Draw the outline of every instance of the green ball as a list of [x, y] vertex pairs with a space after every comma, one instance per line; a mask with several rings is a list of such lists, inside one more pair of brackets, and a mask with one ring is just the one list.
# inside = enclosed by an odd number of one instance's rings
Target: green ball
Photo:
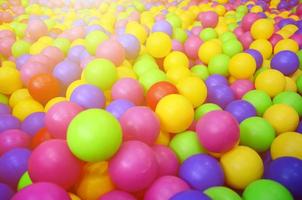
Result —
[[143, 86], [146, 92], [147, 91], [148, 91], [152, 85], [153, 85], [158, 82], [162, 81], [166, 81], [167, 79], [166, 74], [162, 71], [158, 69], [152, 69], [148, 71], [141, 76], [139, 77], [139, 81]]
[[181, 21], [180, 17], [175, 14], [171, 13], [168, 13], [166, 17], [166, 20], [171, 24], [173, 28], [181, 28], [182, 24], [182, 19]]
[[228, 76], [229, 72], [228, 71], [228, 66], [230, 58], [228, 55], [223, 54], [219, 54], [215, 56], [209, 61], [208, 68], [209, 74], [219, 74], [223, 76]]
[[302, 71], [302, 50], [301, 50], [297, 52], [297, 55], [299, 59], [299, 63], [300, 63], [299, 67]]
[[290, 106], [295, 109], [300, 116], [302, 115], [302, 97], [297, 93], [290, 91], [285, 91], [281, 93], [274, 97], [273, 102], [275, 104], [285, 104]]
[[173, 33], [173, 38], [178, 41], [182, 43], [184, 43], [186, 41], [187, 37], [187, 33], [185, 32], [186, 31], [180, 28], [174, 28]]
[[212, 187], [204, 191], [204, 193], [208, 196], [213, 200], [241, 200], [241, 197], [234, 191], [226, 187], [220, 186], [215, 186], [217, 187]]
[[19, 180], [18, 185], [17, 187], [18, 191], [22, 189], [27, 186], [31, 185], [32, 183], [32, 181], [29, 175], [28, 171], [26, 171], [21, 177]]
[[234, 33], [230, 32], [226, 32], [224, 33], [220, 36], [220, 40], [224, 43], [228, 41], [229, 40], [236, 39], [236, 35]]
[[0, 103], [7, 105], [9, 101], [7, 96], [1, 93], [0, 94]]
[[204, 104], [203, 104], [200, 106], [195, 110], [195, 114], [194, 119], [197, 120], [198, 120], [207, 113], [211, 111], [218, 110], [222, 110], [222, 108], [216, 104], [212, 103], [206, 103]]
[[104, 91], [110, 89], [117, 79], [117, 72], [116, 68], [112, 62], [108, 60], [104, 59], [96, 59], [92, 61], [91, 61], [84, 70], [83, 72], [85, 81], [88, 83], [95, 85]]
[[191, 70], [191, 71], [193, 74], [194, 75], [200, 78], [205, 81], [208, 77], [209, 75], [208, 68], [206, 66], [202, 65], [196, 65], [192, 67]]
[[160, 69], [159, 68], [156, 62], [152, 60], [148, 59], [141, 59], [136, 62], [135, 63], [133, 67], [134, 72], [139, 76], [141, 76], [146, 72], [150, 70], [156, 69]]
[[71, 122], [68, 128], [67, 133], [67, 143], [71, 151], [75, 156], [81, 160], [89, 162], [93, 162], [104, 161], [110, 159], [118, 150], [122, 142], [122, 130], [119, 122], [113, 115], [106, 111], [101, 109], [89, 109], [79, 113]]
[[228, 24], [228, 30], [230, 31], [234, 31], [238, 26], [238, 24], [236, 23], [232, 23]]
[[299, 93], [302, 94], [302, 75], [300, 75], [296, 81], [297, 88]]
[[65, 55], [68, 53], [71, 43], [68, 39], [64, 38], [57, 38], [56, 40], [55, 38], [54, 45], [54, 46], [58, 48], [62, 51], [63, 51]]
[[243, 47], [241, 43], [241, 42], [237, 41], [239, 40], [234, 39], [232, 40], [228, 40], [227, 42], [223, 43], [222, 50], [223, 48], [223, 53], [231, 57], [243, 51]]
[[259, 90], [251, 90], [244, 95], [242, 99], [247, 101], [253, 105], [256, 109], [257, 113], [258, 116], [262, 116], [267, 109], [272, 105], [272, 101], [270, 97], [266, 92]]
[[243, 5], [241, 5], [236, 8], [236, 12], [245, 14], [248, 13], [248, 9], [247, 6]]
[[11, 48], [12, 54], [15, 58], [17, 58], [25, 54], [28, 54], [30, 49], [31, 44], [30, 43], [23, 40], [19, 40], [17, 41], [13, 44]]
[[185, 131], [174, 136], [170, 143], [170, 147], [175, 153], [180, 161], [182, 162], [193, 155], [194, 155], [206, 152], [205, 151], [203, 147], [202, 147], [200, 143], [196, 133], [192, 131]]
[[243, 199], [246, 200], [293, 200], [293, 198], [290, 192], [284, 186], [279, 183], [272, 180], [262, 179], [253, 182], [246, 187], [243, 193]]
[[240, 144], [251, 147], [252, 148], [258, 152], [263, 152], [269, 149], [274, 139], [276, 134], [274, 129], [270, 123], [264, 119], [260, 117], [251, 117], [246, 119], [240, 123]]
[[105, 40], [109, 38], [108, 37], [104, 32], [100, 31], [92, 31], [86, 36], [85, 41], [85, 46], [87, 50], [90, 54], [95, 55], [96, 50], [99, 45]]
[[27, 27], [27, 25], [23, 23], [18, 23], [16, 27], [14, 27], [14, 31], [15, 31], [17, 37], [19, 38], [23, 38], [25, 34]]
[[203, 29], [200, 33], [200, 35], [199, 35], [202, 40], [205, 41], [206, 41], [217, 38], [217, 36], [218, 36], [216, 31], [214, 30], [216, 29], [210, 28], [207, 28]]

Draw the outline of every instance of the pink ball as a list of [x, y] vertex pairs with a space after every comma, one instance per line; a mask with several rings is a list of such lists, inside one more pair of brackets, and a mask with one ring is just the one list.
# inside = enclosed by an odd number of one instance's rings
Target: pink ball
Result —
[[234, 33], [236, 36], [238, 38], [244, 34], [245, 33], [243, 29], [241, 28], [243, 27], [237, 26], [239, 27], [235, 28]]
[[184, 50], [188, 57], [192, 59], [197, 59], [198, 57], [198, 52], [199, 48], [202, 43], [202, 41], [199, 36], [193, 35], [191, 35], [186, 41], [184, 44]]
[[295, 34], [291, 36], [291, 39], [295, 40], [299, 46], [300, 50], [302, 47], [302, 34]]
[[55, 65], [59, 63], [64, 60], [65, 55], [64, 54], [59, 48], [52, 46], [48, 46], [50, 47], [46, 47], [42, 52], [42, 54], [52, 59], [55, 63]]
[[198, 38], [201, 31], [202, 31], [202, 27], [200, 26], [195, 26], [197, 27], [193, 27], [191, 31], [193, 35], [198, 36]]
[[175, 51], [179, 51], [183, 52], [184, 51], [183, 44], [180, 42], [176, 40], [173, 40], [172, 43], [172, 50]]
[[99, 200], [136, 200], [136, 198], [132, 195], [126, 192], [117, 190], [113, 190], [115, 191], [112, 191], [108, 193], [107, 193], [99, 198]]
[[27, 62], [35, 62], [40, 63], [46, 68], [50, 70], [48, 71], [51, 71], [55, 65], [56, 64], [54, 60], [54, 59], [43, 54], [36, 54], [38, 55], [34, 55], [29, 58]]
[[237, 80], [230, 85], [232, 86], [230, 86], [233, 91], [235, 95], [236, 99], [241, 99], [245, 94], [251, 90], [255, 89], [254, 88], [254, 84], [249, 80]]
[[83, 110], [83, 108], [76, 104], [72, 102], [71, 102], [63, 101], [65, 102], [60, 102], [51, 107], [45, 116], [45, 125], [50, 134], [55, 138], [64, 139], [66, 139], [66, 135], [68, 126], [71, 121], [77, 114]]
[[159, 134], [160, 130], [160, 124], [159, 120], [155, 114], [150, 108], [142, 106], [138, 106], [136, 107], [132, 107], [130, 108], [121, 116], [120, 121], [122, 127], [124, 140], [138, 140], [147, 144], [152, 145], [153, 145], [157, 138]]
[[26, 33], [27, 37], [28, 37], [33, 40], [36, 40], [45, 35], [47, 35], [48, 31], [48, 27], [46, 25], [42, 20], [38, 19], [33, 19], [28, 22], [28, 27], [27, 25]]
[[85, 36], [85, 29], [82, 27], [80, 26], [76, 26], [78, 27], [75, 27], [69, 30], [68, 33], [68, 39], [72, 41], [73, 41], [80, 38], [84, 38]]
[[228, 112], [218, 110], [220, 111], [211, 111], [206, 114], [197, 122], [196, 129], [199, 139], [201, 143], [208, 151], [216, 153], [222, 153], [228, 151], [234, 147], [238, 143], [240, 135], [239, 125], [234, 117]]
[[247, 14], [243, 17], [243, 18], [241, 22], [242, 29], [245, 31], [249, 31], [253, 23], [261, 17], [256, 13], [249, 13]]
[[159, 167], [159, 176], [172, 175], [177, 175], [178, 170], [179, 166], [179, 162], [175, 154], [171, 149], [166, 146], [162, 145], [156, 145], [152, 147], [156, 157]]
[[109, 163], [109, 172], [113, 181], [117, 188], [130, 192], [136, 192], [147, 188], [157, 178], [158, 174], [158, 166], [155, 155], [151, 148], [143, 142], [137, 141], [127, 141], [121, 146], [118, 152]]
[[284, 38], [280, 35], [276, 33], [274, 33], [269, 40], [273, 47], [281, 40]]
[[40, 183], [35, 183], [26, 187], [18, 192], [13, 196], [11, 200], [60, 200], [70, 200], [70, 198], [67, 192], [62, 188], [55, 184], [51, 183], [43, 182], [38, 182]]
[[107, 59], [111, 61], [117, 66], [121, 65], [125, 59], [125, 51], [123, 47], [120, 43], [116, 41], [111, 39], [112, 40], [107, 40], [100, 44], [97, 49], [96, 52], [96, 57], [100, 58], [104, 58]]
[[248, 49], [250, 45], [253, 41], [253, 38], [249, 31], [247, 32], [246, 32], [239, 36], [239, 38], [238, 38], [241, 43], [242, 44], [244, 49]]
[[120, 99], [124, 99], [130, 101], [136, 105], [142, 105], [144, 102], [144, 90], [140, 83], [136, 80], [131, 78], [123, 78], [119, 80], [113, 85], [111, 92], [111, 96], [113, 100]]
[[50, 69], [46, 67], [41, 63], [35, 62], [26, 62], [21, 68], [21, 78], [23, 83], [27, 86], [29, 82], [32, 77], [39, 74], [50, 73]]
[[2, 38], [0, 41], [0, 54], [4, 55], [6, 57], [10, 57], [12, 55], [11, 48], [14, 43], [15, 43], [15, 39], [10, 37], [6, 38]]
[[5, 38], [15, 38], [15, 34], [11, 31], [7, 30], [1, 30], [0, 33], [0, 39]]
[[20, 130], [16, 129], [10, 129], [0, 133], [0, 156], [10, 150], [14, 148], [20, 147], [21, 148], [28, 148], [30, 144], [30, 136], [26, 133]]
[[70, 188], [79, 180], [81, 173], [81, 167], [82, 163], [72, 154], [67, 145], [66, 140], [53, 139], [45, 142], [39, 145], [38, 147], [34, 149], [29, 159], [28, 170], [30, 177], [33, 182], [50, 182], [58, 185], [66, 189]]
[[190, 188], [186, 182], [179, 178], [175, 176], [162, 176], [153, 183], [150, 187], [145, 194], [144, 200], [167, 200], [174, 196], [176, 194], [180, 192], [188, 190]]
[[203, 12], [198, 15], [198, 20], [203, 24], [201, 25], [205, 28], [210, 27], [215, 28], [218, 22], [218, 14], [216, 12], [212, 11], [206, 11], [208, 12]]
[[302, 3], [300, 3], [296, 8], [296, 13], [299, 17], [300, 16], [302, 15]]

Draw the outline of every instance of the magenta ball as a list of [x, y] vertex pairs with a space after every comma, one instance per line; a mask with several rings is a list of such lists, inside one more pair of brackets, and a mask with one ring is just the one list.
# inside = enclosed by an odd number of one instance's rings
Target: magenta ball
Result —
[[10, 129], [0, 133], [0, 156], [8, 151], [17, 147], [24, 148], [28, 148], [30, 144], [30, 136], [26, 133], [20, 130], [16, 129]]
[[50, 140], [43, 143], [34, 149], [29, 159], [29, 164], [28, 171], [31, 178], [33, 182], [50, 182], [58, 185], [66, 189], [68, 189], [72, 186], [79, 180], [81, 173], [81, 162], [73, 155], [69, 149], [65, 140], [53, 139], [55, 140]]
[[156, 158], [154, 153], [150, 147], [144, 143], [139, 141], [128, 141], [123, 144], [120, 148], [118, 152], [109, 163], [109, 172], [113, 182], [119, 189], [130, 192], [134, 192], [142, 190], [148, 188], [151, 184], [158, 176], [158, 166]]
[[99, 198], [99, 200], [136, 200], [136, 198], [132, 195], [126, 192], [117, 190], [113, 190], [115, 191], [112, 191], [108, 193], [107, 193]]
[[60, 200], [70, 200], [70, 198], [68, 194], [64, 189], [57, 185], [52, 183], [44, 182], [38, 182], [40, 183], [35, 183], [26, 187], [15, 194], [11, 200]]
[[96, 51], [96, 57], [101, 58], [107, 59], [114, 63], [117, 67], [118, 66], [122, 64], [124, 60], [126, 55], [124, 47], [118, 42], [112, 39], [111, 39], [103, 42], [99, 45]]
[[236, 98], [237, 99], [241, 99], [244, 95], [245, 94], [251, 90], [255, 89], [254, 88], [254, 84], [249, 80], [236, 80], [236, 81], [232, 83], [230, 87], [234, 93], [234, 94]]
[[169, 199], [178, 193], [190, 189], [189, 185], [186, 182], [179, 178], [175, 176], [163, 176], [159, 178], [149, 187], [149, 188], [145, 194], [144, 200], [167, 200]]
[[218, 22], [218, 14], [216, 12], [212, 11], [206, 11], [208, 12], [204, 12], [200, 14], [199, 14], [198, 18], [199, 20], [202, 24], [204, 28], [212, 27], [212, 28], [216, 27], [216, 26]]
[[198, 52], [199, 48], [202, 43], [202, 41], [199, 37], [195, 35], [191, 35], [186, 41], [184, 44], [184, 50], [187, 56], [192, 59], [197, 59], [198, 57]]
[[240, 38], [238, 38], [242, 45], [244, 49], [248, 49], [250, 45], [253, 41], [253, 40], [252, 36], [250, 32], [246, 32], [242, 34], [238, 37]]
[[178, 170], [179, 166], [179, 162], [176, 155], [175, 154], [169, 147], [162, 145], [156, 145], [152, 147], [152, 148], [155, 154], [159, 167], [159, 176], [172, 175], [177, 175]]
[[239, 38], [245, 33], [243, 29], [241, 28], [243, 27], [238, 26], [238, 27], [234, 29], [234, 34], [235, 34], [237, 38]]
[[173, 41], [172, 39], [172, 50], [175, 51], [179, 51], [183, 52], [184, 50], [183, 44], [179, 41], [174, 39]]
[[83, 108], [76, 104], [72, 102], [67, 102], [63, 101], [65, 102], [60, 102], [56, 104], [52, 107], [49, 110], [46, 114], [45, 119], [45, 124], [47, 129], [51, 135], [55, 138], [66, 139], [66, 134], [68, 126], [71, 121], [77, 114], [83, 110]]
[[302, 34], [295, 34], [291, 36], [291, 39], [295, 40], [299, 46], [300, 50], [302, 47]]
[[211, 111], [206, 114], [197, 122], [196, 129], [199, 139], [201, 143], [208, 151], [216, 153], [222, 153], [227, 151], [231, 149], [236, 145], [239, 140], [240, 134], [239, 125], [235, 118], [228, 112], [224, 111]]
[[253, 23], [261, 17], [256, 13], [249, 13], [247, 14], [243, 17], [243, 18], [241, 22], [242, 29], [245, 31], [249, 31]]
[[276, 33], [274, 33], [269, 40], [273, 47], [281, 40], [284, 38], [280, 35]]
[[113, 85], [113, 86], [111, 90], [111, 96], [113, 100], [120, 99], [124, 99], [129, 101], [135, 104], [136, 105], [142, 105], [144, 102], [144, 90], [142, 86], [137, 80], [130, 78], [123, 78], [119, 80]]

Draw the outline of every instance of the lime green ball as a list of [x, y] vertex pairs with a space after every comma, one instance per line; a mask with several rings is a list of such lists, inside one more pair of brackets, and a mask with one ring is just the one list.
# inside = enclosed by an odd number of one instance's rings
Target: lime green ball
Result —
[[253, 182], [246, 187], [243, 193], [243, 199], [246, 200], [292, 200], [294, 199], [289, 191], [288, 191], [286, 187], [285, 187], [279, 183], [272, 180], [262, 179]]
[[174, 28], [173, 33], [173, 38], [178, 41], [182, 43], [184, 43], [186, 41], [187, 37], [187, 35], [186, 31], [180, 28]]
[[26, 171], [21, 177], [19, 180], [18, 185], [17, 187], [18, 191], [22, 189], [27, 186], [31, 185], [32, 183], [32, 181], [29, 175], [28, 171]]
[[176, 15], [172, 13], [168, 13], [170, 14], [167, 14], [166, 19], [172, 26], [174, 28], [181, 28], [182, 24], [182, 22], [179, 16]]
[[111, 61], [104, 59], [96, 59], [87, 64], [87, 67], [83, 70], [84, 76], [84, 80], [88, 83], [95, 85], [104, 91], [110, 89], [117, 79], [117, 70], [113, 63]]
[[58, 38], [54, 40], [54, 44], [53, 45], [58, 48], [63, 52], [64, 52], [65, 56], [68, 53], [71, 43], [68, 39], [64, 38]]
[[0, 94], [0, 103], [7, 105], [9, 101], [8, 97], [5, 95], [1, 93]]
[[210, 28], [207, 28], [203, 29], [200, 33], [200, 35], [199, 35], [202, 40], [205, 41], [206, 41], [217, 38], [217, 36], [218, 36], [216, 31], [214, 30], [216, 29]]
[[205, 81], [208, 77], [209, 75], [208, 68], [206, 66], [202, 65], [196, 65], [192, 67], [191, 70], [191, 71], [193, 74], [194, 75], [200, 78]]
[[85, 41], [85, 46], [87, 50], [90, 54], [95, 55], [96, 50], [99, 45], [105, 40], [109, 38], [108, 37], [104, 32], [100, 31], [92, 31], [86, 36]]
[[302, 69], [302, 50], [301, 50], [297, 52], [297, 57], [298, 55], [300, 66], [299, 64], [300, 67], [298, 68]]
[[262, 116], [265, 111], [272, 105], [272, 101], [270, 97], [266, 92], [259, 90], [251, 90], [244, 95], [242, 99], [247, 101], [253, 105], [256, 109], [257, 113], [258, 116]]
[[200, 143], [196, 133], [192, 131], [187, 131], [178, 134], [174, 136], [170, 143], [170, 147], [175, 153], [180, 161], [182, 162], [193, 155], [194, 155], [206, 152], [205, 151], [203, 147], [202, 147]]
[[238, 26], [239, 25], [235, 23], [232, 23], [228, 24], [228, 30], [230, 31], [234, 31]]
[[296, 81], [297, 88], [300, 94], [302, 94], [302, 75], [300, 75]]
[[205, 194], [209, 196], [212, 200], [241, 200], [241, 197], [234, 191], [226, 187], [220, 186], [215, 186], [217, 187], [212, 187], [204, 191]]
[[30, 49], [31, 44], [30, 43], [23, 40], [20, 40], [16, 41], [12, 46], [12, 50], [11, 48], [12, 54], [15, 58], [17, 58], [25, 54], [28, 54]]
[[274, 97], [273, 102], [275, 104], [286, 104], [290, 106], [295, 109], [300, 116], [302, 115], [302, 97], [297, 93], [290, 91], [285, 91], [278, 94], [278, 95]]
[[146, 53], [141, 55], [140, 55], [136, 58], [135, 62], [137, 62], [141, 60], [149, 60], [155, 62], [157, 61], [150, 55]]
[[269, 149], [274, 139], [276, 134], [274, 129], [270, 123], [264, 119], [260, 117], [251, 117], [246, 119], [240, 123], [240, 144], [251, 147], [252, 148], [256, 151], [259, 152], [263, 152]]
[[150, 70], [157, 69], [159, 68], [156, 62], [152, 60], [148, 59], [141, 59], [136, 62], [135, 63], [133, 67], [134, 72], [139, 76], [141, 76], [146, 72]]
[[229, 40], [236, 39], [236, 35], [233, 33], [228, 31], [228, 32], [223, 33], [220, 37], [220, 40], [224, 43], [228, 41]]
[[240, 12], [236, 12], [236, 17], [237, 21], [241, 21], [242, 19], [245, 15], [245, 14]]
[[68, 128], [67, 133], [67, 143], [71, 151], [75, 156], [81, 160], [89, 162], [93, 162], [104, 161], [110, 159], [118, 150], [122, 142], [122, 130], [120, 124], [116, 118], [110, 113], [104, 110], [100, 109], [89, 109], [79, 113], [71, 122]]
[[219, 54], [215, 56], [209, 61], [208, 68], [209, 74], [219, 74], [223, 76], [228, 76], [229, 72], [228, 71], [228, 66], [230, 58], [228, 55], [223, 54]]
[[152, 69], [148, 71], [141, 76], [139, 77], [139, 81], [143, 86], [146, 92], [147, 91], [148, 91], [152, 85], [153, 85], [158, 82], [162, 81], [166, 81], [167, 79], [166, 74], [162, 71], [158, 69]]
[[195, 110], [195, 114], [194, 119], [197, 120], [198, 120], [207, 113], [211, 111], [218, 110], [222, 110], [222, 108], [216, 104], [210, 103], [206, 103], [200, 106]]
[[15, 30], [16, 35], [18, 38], [22, 38], [24, 37], [27, 26], [27, 25], [22, 23], [18, 23], [16, 27], [14, 27], [14, 32]]
[[239, 40], [234, 39], [233, 40], [229, 40], [224, 43], [223, 43], [222, 47], [223, 51], [223, 53], [231, 57], [243, 51], [243, 47], [241, 43], [241, 42], [237, 41]]
[[241, 5], [236, 8], [236, 12], [242, 13], [245, 14], [249, 11], [248, 10], [247, 6], [243, 5]]

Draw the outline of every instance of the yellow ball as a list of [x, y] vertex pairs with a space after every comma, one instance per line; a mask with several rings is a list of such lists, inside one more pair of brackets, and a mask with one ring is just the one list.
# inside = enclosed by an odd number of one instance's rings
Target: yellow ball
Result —
[[118, 75], [118, 79], [125, 78], [130, 78], [137, 79], [137, 76], [133, 70], [134, 69], [124, 66], [120, 66], [122, 67], [118, 67], [117, 70]]
[[273, 49], [272, 45], [268, 40], [262, 39], [257, 39], [259, 40], [255, 40], [250, 44], [250, 48], [253, 49], [258, 50], [262, 55], [264, 59], [269, 59], [272, 54]]
[[178, 92], [185, 97], [192, 103], [194, 108], [195, 108], [202, 104], [206, 100], [207, 94], [207, 88], [204, 82], [199, 78], [191, 76], [192, 77], [187, 77], [179, 81], [177, 85]]
[[194, 118], [194, 111], [193, 106], [189, 100], [183, 96], [178, 94], [172, 94], [164, 97], [158, 103], [155, 111], [159, 118], [161, 123], [162, 129], [170, 133], [178, 133], [183, 131], [187, 129], [191, 124]]
[[292, 78], [288, 77], [285, 77], [286, 83], [284, 91], [288, 91], [297, 92], [297, 87], [295, 82]]
[[79, 197], [72, 193], [69, 193], [69, 195], [71, 199], [72, 200], [81, 200]]
[[276, 44], [274, 48], [274, 52], [275, 54], [281, 51], [287, 50], [295, 52], [295, 53], [299, 51], [299, 46], [295, 40], [289, 39], [285, 39], [281, 40]]
[[53, 98], [46, 103], [48, 104], [46, 104], [44, 109], [46, 113], [53, 105], [55, 105], [57, 103], [65, 101], [66, 101], [68, 100], [64, 97], [57, 97]]
[[224, 171], [226, 182], [227, 185], [235, 189], [244, 189], [247, 185], [256, 180], [261, 178], [263, 173], [263, 164], [262, 160], [256, 151], [251, 148], [244, 146], [238, 146], [233, 149], [227, 153], [223, 154], [220, 160], [222, 167]]
[[269, 39], [272, 35], [274, 31], [274, 25], [272, 21], [268, 19], [260, 19], [256, 21], [255, 21], [251, 27], [251, 34], [254, 39]]
[[16, 67], [16, 65], [13, 61], [5, 60], [2, 62], [2, 66], [5, 67], [17, 68]]
[[275, 104], [268, 108], [265, 112], [263, 116], [263, 118], [267, 120], [273, 127], [277, 133], [278, 134], [285, 133], [283, 132], [295, 131], [298, 125], [299, 121], [299, 116], [295, 109], [285, 104]]
[[271, 146], [271, 153], [272, 159], [276, 159], [280, 157], [295, 157], [299, 159], [302, 159], [302, 134], [295, 132], [286, 132], [276, 137]]
[[154, 32], [156, 33], [152, 33], [148, 38], [146, 42], [146, 47], [149, 54], [156, 58], [162, 58], [168, 55], [172, 48], [172, 42], [170, 38], [167, 34], [160, 32]]
[[190, 69], [183, 67], [176, 67], [171, 69], [167, 72], [167, 76], [168, 80], [172, 81], [171, 82], [176, 84], [177, 83], [181, 80], [191, 75], [193, 73], [190, 70]]
[[27, 99], [32, 99], [31, 95], [29, 93], [28, 89], [24, 88], [20, 89], [19, 89], [12, 93], [12, 94], [9, 99], [9, 104], [11, 108], [12, 106], [12, 108], [18, 104], [18, 103]]
[[12, 94], [15, 91], [21, 88], [22, 88], [22, 83], [20, 75], [20, 73], [17, 69], [7, 66], [2, 66], [4, 67], [0, 67], [0, 93], [8, 95]]
[[137, 38], [140, 42], [142, 44], [146, 41], [147, 35], [148, 35], [146, 30], [145, 27], [140, 24], [136, 22], [132, 21], [127, 24], [125, 32], [129, 34], [131, 34], [137, 37]]
[[222, 48], [220, 44], [215, 40], [210, 40], [205, 42], [200, 46], [200, 47], [198, 51], [198, 56], [201, 61], [206, 64], [210, 63], [209, 62], [214, 56], [219, 54], [222, 53]]
[[157, 138], [155, 142], [155, 144], [168, 146], [170, 142], [171, 137], [169, 133], [164, 131], [160, 131], [160, 133]]
[[32, 99], [26, 99], [26, 100], [19, 102], [13, 109], [13, 110], [12, 114], [16, 117], [22, 121], [28, 116], [33, 113], [38, 112], [43, 112], [44, 110], [43, 106], [38, 102]]
[[185, 54], [179, 51], [172, 51], [166, 56], [163, 63], [165, 71], [167, 71], [172, 68], [177, 67], [183, 67], [188, 68], [189, 66], [189, 60]]
[[254, 73], [256, 69], [256, 62], [255, 60], [250, 54], [246, 53], [239, 53], [232, 57], [229, 62], [229, 73], [234, 77], [238, 79], [247, 79], [251, 77]]
[[270, 97], [274, 97], [275, 96], [284, 90], [286, 83], [285, 77], [282, 73], [277, 70], [272, 69], [268, 69], [260, 73], [256, 78], [255, 83], [255, 87], [256, 89], [265, 91]]

